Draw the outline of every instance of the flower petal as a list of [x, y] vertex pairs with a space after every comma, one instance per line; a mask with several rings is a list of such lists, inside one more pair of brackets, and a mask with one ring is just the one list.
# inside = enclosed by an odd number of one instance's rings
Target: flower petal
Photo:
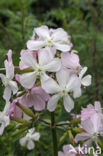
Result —
[[8, 85], [4, 90], [3, 98], [7, 101], [9, 101], [11, 96], [11, 89]]
[[38, 40], [34, 41], [35, 40], [29, 40], [27, 43], [27, 48], [31, 50], [38, 50], [44, 47], [45, 43], [45, 41]]
[[40, 87], [35, 87], [32, 89], [32, 93], [41, 97], [44, 101], [48, 101], [49, 97], [50, 98], [49, 94], [45, 92], [45, 90]]
[[51, 48], [44, 48], [40, 50], [38, 54], [39, 60], [39, 64], [41, 65], [45, 65], [49, 63], [53, 58], [53, 54], [50, 49]]
[[29, 72], [31, 73], [26, 73], [20, 76], [20, 82], [23, 87], [29, 89], [31, 89], [35, 83], [36, 79], [36, 73], [34, 72]]
[[44, 70], [48, 71], [49, 72], [55, 72], [59, 71], [61, 67], [61, 63], [60, 59], [56, 58], [54, 58], [51, 62], [46, 65], [43, 66]]
[[36, 65], [36, 61], [33, 56], [32, 52], [26, 52], [28, 53], [24, 53], [21, 57], [21, 62], [23, 62], [23, 64], [29, 67], [33, 67], [33, 69]]
[[55, 48], [64, 52], [70, 51], [71, 47], [71, 43], [70, 45], [67, 44], [55, 43], [54, 46], [55, 44]]
[[30, 150], [34, 149], [35, 145], [33, 141], [31, 140], [29, 140], [27, 146], [28, 150]]
[[91, 75], [89, 75], [85, 76], [84, 78], [82, 78], [81, 82], [83, 86], [87, 86], [91, 85]]
[[55, 81], [51, 78], [49, 78], [49, 79], [44, 82], [43, 81], [42, 88], [48, 93], [52, 93], [50, 94], [56, 93], [60, 91], [60, 87], [59, 86], [56, 82], [57, 81]]
[[19, 140], [19, 141], [21, 145], [21, 146], [25, 146], [26, 144], [26, 137], [24, 137]]
[[37, 28], [34, 29], [34, 30], [39, 37], [45, 39], [49, 38], [50, 37], [49, 30], [47, 26], [43, 25], [44, 26], [41, 26]]
[[32, 98], [33, 102], [32, 101], [34, 108], [36, 111], [40, 111], [45, 109], [45, 101], [39, 96], [41, 95], [36, 95]]
[[57, 103], [60, 97], [60, 96], [61, 95], [57, 94], [53, 96], [52, 96], [48, 102], [47, 109], [51, 112], [52, 112], [56, 109]]
[[35, 141], [38, 141], [40, 137], [40, 133], [37, 132], [32, 135], [32, 139]]
[[75, 142], [77, 143], [78, 141], [82, 141], [86, 140], [90, 138], [90, 135], [88, 133], [82, 132], [84, 133], [77, 134], [75, 138]]
[[82, 69], [79, 74], [79, 78], [81, 79], [86, 72], [88, 68], [86, 67], [82, 68]]
[[18, 87], [16, 82], [14, 81], [9, 81], [9, 87], [10, 85], [12, 92], [13, 90], [13, 94], [16, 94], [18, 90]]
[[6, 72], [6, 77], [10, 79], [13, 79], [14, 75], [14, 68], [13, 64], [9, 63], [7, 60], [3, 63], [5, 64]]
[[66, 86], [67, 82], [68, 84], [69, 77], [70, 75], [68, 70], [64, 68], [62, 69], [56, 73], [56, 77], [58, 82], [60, 86]]
[[54, 30], [52, 35], [53, 41], [57, 42], [58, 41], [64, 41], [62, 40], [68, 41], [69, 36], [68, 36], [67, 32], [66, 32], [61, 28], [56, 29]]
[[73, 97], [76, 98], [80, 97], [82, 93], [82, 91], [80, 87], [76, 88], [75, 88], [73, 93]]
[[63, 98], [65, 110], [68, 112], [70, 112], [74, 107], [74, 102], [69, 95], [65, 95]]
[[69, 80], [67, 86], [67, 90], [70, 91], [74, 91], [75, 93], [75, 90], [81, 87], [81, 83], [79, 78], [75, 75], [71, 75], [69, 78]]

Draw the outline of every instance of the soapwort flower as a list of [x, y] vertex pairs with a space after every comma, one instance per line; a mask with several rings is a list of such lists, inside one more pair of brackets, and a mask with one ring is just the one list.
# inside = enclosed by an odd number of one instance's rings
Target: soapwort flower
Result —
[[14, 65], [12, 63], [12, 54], [11, 49], [8, 53], [8, 60], [5, 60], [4, 62], [6, 70], [6, 75], [2, 74], [0, 74], [0, 75], [2, 82], [4, 85], [5, 86], [3, 98], [7, 101], [9, 101], [11, 96], [11, 92], [13, 92], [13, 94], [16, 94], [18, 90], [18, 88], [17, 83], [13, 80], [14, 76]]
[[52, 58], [54, 57], [49, 53], [51, 52], [47, 50], [49, 49], [45, 49], [41, 50], [38, 54], [38, 63], [37, 61], [33, 56], [31, 52], [25, 53], [24, 54], [23, 56], [22, 54], [21, 60], [23, 63], [23, 64], [27, 65], [27, 66], [32, 68], [35, 71], [27, 73], [21, 75], [20, 78], [20, 82], [24, 88], [31, 89], [35, 83], [36, 80], [39, 75], [40, 77], [41, 83], [50, 77], [45, 73], [48, 72], [55, 72], [59, 71], [61, 67], [61, 63], [60, 59], [56, 58]]
[[[48, 47], [53, 49], [53, 48], [57, 50], [59, 50], [63, 52], [65, 52], [70, 51], [70, 50], [72, 47], [72, 43], [70, 41], [70, 36], [68, 36], [68, 34], [61, 28], [56, 29], [52, 29], [48, 30], [50, 29], [46, 26], [40, 26], [42, 27], [35, 28], [34, 31], [33, 36], [27, 43], [27, 48], [31, 50], [38, 50], [42, 48]], [[35, 38], [37, 34], [37, 39], [35, 39]]]
[[56, 73], [56, 78], [58, 82], [58, 83], [54, 80], [51, 78], [44, 82], [42, 86], [45, 91], [50, 94], [56, 94], [52, 96], [51, 97], [48, 102], [48, 107], [47, 105], [48, 110], [52, 112], [53, 111], [57, 108], [56, 107], [57, 103], [60, 98], [64, 98], [63, 99], [64, 106], [67, 112], [70, 112], [74, 107], [74, 103], [72, 99], [69, 94], [69, 93], [73, 93], [73, 97], [75, 98], [80, 97], [81, 93], [81, 90], [77, 88], [80, 88], [80, 82], [78, 78], [74, 75], [70, 76], [69, 71], [65, 69], [61, 69], [60, 71]]
[[29, 129], [27, 133], [24, 137], [19, 140], [19, 141], [22, 147], [23, 146], [27, 145], [28, 150], [30, 150], [34, 149], [35, 145], [34, 141], [38, 141], [40, 137], [40, 136], [39, 132], [35, 132], [35, 128], [30, 128], [32, 129]]

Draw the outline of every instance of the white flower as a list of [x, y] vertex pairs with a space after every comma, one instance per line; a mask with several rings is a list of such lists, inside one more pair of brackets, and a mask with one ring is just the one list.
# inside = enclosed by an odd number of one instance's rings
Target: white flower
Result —
[[9, 63], [6, 59], [4, 63], [5, 65], [6, 71], [6, 75], [2, 74], [0, 74], [0, 76], [5, 87], [3, 98], [7, 101], [9, 101], [11, 96], [11, 92], [13, 92], [13, 94], [16, 94], [18, 90], [18, 87], [16, 82], [14, 80], [13, 82], [14, 74], [14, 67], [12, 63]]
[[83, 76], [86, 72], [87, 71], [87, 67], [86, 67], [82, 68], [82, 69], [79, 74], [79, 77], [81, 81], [81, 83], [83, 86], [87, 86], [91, 85], [91, 75], [88, 75], [84, 77]]
[[81, 93], [81, 89], [79, 89], [80, 87], [80, 82], [78, 78], [74, 75], [71, 76], [69, 73], [69, 71], [65, 69], [63, 69], [59, 71], [56, 75], [56, 76], [58, 83], [52, 79], [51, 78], [44, 82], [42, 86], [43, 88], [46, 92], [52, 94], [56, 94], [52, 96], [48, 102], [48, 104], [47, 109], [52, 112], [53, 111], [57, 108], [56, 107], [58, 101], [62, 96], [63, 100], [64, 106], [67, 112], [70, 112], [74, 107], [74, 103], [71, 97], [70, 97], [69, 93], [73, 92], [73, 97], [75, 98], [80, 97]]
[[42, 82], [47, 79], [49, 78], [47, 74], [45, 73], [48, 72], [57, 72], [61, 67], [61, 63], [60, 59], [56, 58], [53, 58], [53, 54], [52, 56], [50, 52], [48, 49], [44, 49], [42, 50], [38, 53], [38, 64], [37, 62], [33, 57], [32, 53], [31, 52], [25, 53], [24, 54], [23, 56], [22, 54], [21, 60], [23, 63], [23, 64], [27, 65], [27, 66], [32, 68], [35, 71], [27, 73], [26, 73], [20, 76], [20, 81], [23, 87], [28, 88], [28, 89], [32, 88], [35, 83], [36, 80], [39, 75], [40, 77], [41, 82]]
[[5, 128], [6, 127], [9, 125], [10, 121], [9, 115], [8, 114], [10, 106], [10, 105], [9, 101], [5, 106], [4, 110], [2, 111], [4, 112], [0, 112], [0, 135], [2, 135]]
[[26, 136], [22, 137], [24, 138], [21, 138], [19, 142], [20, 142], [21, 146], [23, 146], [27, 145], [27, 148], [30, 150], [34, 149], [35, 146], [34, 141], [38, 141], [40, 137], [40, 134], [37, 132], [34, 133], [35, 129], [36, 128], [31, 128], [33, 129], [29, 129], [27, 134], [26, 135]]
[[[27, 43], [27, 48], [31, 50], [39, 50], [39, 49], [47, 47], [54, 48], [61, 51], [65, 52], [70, 51], [71, 47], [72, 47], [72, 43], [70, 42], [70, 38], [66, 32], [61, 28], [55, 29], [51, 29], [49, 30], [47, 26], [40, 26], [42, 27], [35, 28], [33, 33], [33, 37], [31, 38], [32, 40], [29, 40]], [[35, 34], [38, 36], [37, 40], [33, 40], [35, 35]]]

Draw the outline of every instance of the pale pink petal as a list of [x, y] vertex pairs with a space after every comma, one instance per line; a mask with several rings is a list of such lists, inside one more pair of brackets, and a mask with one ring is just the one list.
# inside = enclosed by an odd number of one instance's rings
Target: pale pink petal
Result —
[[50, 49], [51, 48], [44, 48], [40, 50], [38, 54], [39, 62], [40, 65], [45, 65], [49, 63], [53, 58], [53, 54]]
[[67, 33], [68, 32], [66, 32], [61, 28], [57, 28], [59, 29], [55, 29], [52, 34], [53, 41], [58, 42], [58, 41], [62, 41], [63, 40], [68, 41], [69, 37]]
[[63, 97], [64, 105], [66, 111], [69, 112], [74, 108], [74, 102], [69, 95], [67, 95]]
[[41, 26], [37, 28], [34, 29], [35, 33], [41, 38], [45, 39], [50, 37], [49, 30], [47, 26], [43, 25], [44, 26]]
[[6, 81], [6, 78], [4, 74], [0, 74], [0, 78], [1, 78], [3, 84], [5, 85]]
[[73, 90], [74, 91], [79, 88], [80, 88], [81, 84], [79, 78], [75, 75], [71, 75], [68, 82], [67, 86], [66, 86], [68, 91]]
[[27, 43], [27, 48], [31, 50], [38, 50], [44, 47], [45, 45], [45, 41], [35, 40], [36, 41], [32, 40], [29, 40]]
[[51, 112], [53, 112], [56, 108], [58, 101], [60, 97], [60, 96], [61, 95], [57, 94], [53, 96], [52, 96], [48, 102], [47, 109]]
[[78, 141], [83, 141], [89, 139], [90, 137], [91, 136], [87, 133], [83, 133], [85, 132], [81, 133], [80, 133], [76, 135], [75, 140], [76, 144]]
[[12, 50], [9, 50], [7, 56], [8, 54], [8, 61], [11, 65], [12, 63]]
[[43, 66], [44, 69], [49, 72], [55, 72], [59, 71], [61, 67], [61, 63], [60, 59], [56, 58], [54, 58], [51, 62], [46, 65]]
[[12, 117], [17, 118], [21, 118], [22, 116], [22, 110], [15, 104], [19, 102], [20, 98], [16, 98], [18, 99], [13, 100], [12, 104], [10, 106], [10, 110], [9, 115]]
[[60, 91], [60, 87], [59, 86], [56, 82], [55, 80], [54, 82], [54, 80], [50, 78], [51, 79], [49, 79], [42, 84], [42, 88], [48, 93], [52, 93], [50, 94], [55, 93], [56, 93]]
[[7, 101], [9, 101], [11, 96], [11, 89], [8, 85], [4, 90], [3, 98]]
[[79, 62], [79, 58], [77, 54], [71, 53], [62, 53], [61, 56], [61, 58], [63, 66], [64, 66], [68, 68], [76, 71], [78, 67], [81, 68], [81, 66]]
[[12, 92], [13, 90], [13, 94], [16, 94], [18, 90], [18, 87], [16, 82], [14, 81], [9, 81], [9, 87], [10, 85]]
[[33, 53], [29, 52], [28, 53], [24, 53], [21, 57], [21, 62], [22, 60], [23, 64], [29, 67], [32, 67], [34, 69], [36, 65], [36, 60], [33, 56]]
[[36, 79], [36, 73], [34, 72], [29, 72], [31, 73], [26, 73], [20, 76], [20, 81], [21, 85], [25, 88], [31, 89], [35, 83]]
[[33, 105], [35, 110], [38, 111], [44, 110], [45, 108], [45, 101], [39, 96], [37, 95], [33, 97], [34, 105]]
[[91, 134], [95, 131], [94, 130], [93, 124], [91, 120], [84, 120], [86, 121], [82, 121], [82, 123], [81, 123], [83, 128], [87, 133]]
[[55, 48], [64, 52], [70, 51], [71, 49], [71, 45], [58, 43], [53, 44], [55, 45]]
[[49, 94], [44, 91], [46, 90], [44, 90], [40, 87], [35, 87], [32, 89], [32, 93], [41, 97], [44, 101], [48, 101], [49, 97], [50, 98]]
[[66, 86], [66, 85], [68, 82], [70, 75], [69, 71], [66, 69], [65, 68], [61, 69], [58, 73], [57, 71], [56, 76], [58, 82], [60, 86]]
[[7, 60], [3, 63], [5, 64], [6, 72], [6, 77], [10, 79], [13, 79], [14, 75], [14, 68], [13, 64], [9, 64], [9, 62]]

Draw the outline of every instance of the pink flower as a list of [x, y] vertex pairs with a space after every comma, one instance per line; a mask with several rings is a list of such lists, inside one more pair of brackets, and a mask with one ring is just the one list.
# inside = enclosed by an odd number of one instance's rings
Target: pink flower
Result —
[[[72, 43], [70, 42], [70, 38], [66, 32], [61, 28], [55, 29], [51, 29], [49, 30], [47, 26], [40, 26], [42, 27], [35, 28], [34, 31], [33, 36], [27, 43], [27, 48], [31, 50], [39, 50], [39, 49], [47, 47], [52, 48], [65, 52], [70, 51], [71, 47], [72, 47]], [[34, 40], [35, 33], [38, 36], [36, 40]]]
[[59, 151], [58, 154], [58, 156], [78, 156], [78, 154], [81, 156], [83, 156], [79, 153], [78, 152], [78, 148], [77, 147], [75, 148], [70, 144], [66, 144], [68, 145], [64, 145], [63, 148], [63, 152]]
[[33, 87], [32, 89], [27, 91], [28, 92], [24, 94], [21, 98], [20, 103], [27, 106], [28, 107], [32, 107], [33, 106], [36, 111], [40, 111], [45, 109], [45, 102], [48, 101], [49, 97], [49, 93], [48, 95], [41, 87]]
[[18, 88], [17, 83], [13, 80], [14, 76], [14, 65], [12, 63], [12, 52], [13, 51], [9, 50], [8, 55], [8, 60], [5, 60], [4, 64], [5, 64], [6, 71], [6, 75], [2, 74], [0, 74], [0, 75], [2, 82], [4, 85], [5, 86], [3, 98], [7, 101], [9, 101], [11, 97], [11, 92], [13, 92], [13, 94], [16, 94], [18, 90]]
[[67, 52], [69, 53], [63, 53], [61, 54], [61, 58], [63, 66], [71, 70], [72, 73], [78, 73], [80, 71], [81, 67], [79, 60], [79, 59], [78, 55], [72, 52], [71, 53]]
[[93, 113], [95, 114], [91, 116], [91, 118], [84, 121], [82, 121], [81, 125], [85, 132], [77, 134], [75, 138], [75, 142], [77, 143], [79, 141], [85, 141], [85, 143], [84, 144], [88, 146], [94, 141], [96, 144], [97, 145], [98, 134], [99, 135], [101, 135], [101, 124], [102, 126], [101, 120], [101, 116], [99, 114], [95, 113]]
[[10, 106], [9, 116], [10, 115], [12, 117], [17, 118], [21, 118], [22, 116], [22, 110], [16, 105], [19, 101], [20, 103], [20, 98], [18, 98], [14, 100], [13, 101]]
[[102, 111], [100, 102], [99, 101], [95, 101], [94, 106], [91, 104], [88, 105], [87, 108], [82, 108], [81, 115], [81, 120], [83, 121], [88, 119], [89, 120], [92, 116], [93, 114], [98, 113], [102, 115]]

